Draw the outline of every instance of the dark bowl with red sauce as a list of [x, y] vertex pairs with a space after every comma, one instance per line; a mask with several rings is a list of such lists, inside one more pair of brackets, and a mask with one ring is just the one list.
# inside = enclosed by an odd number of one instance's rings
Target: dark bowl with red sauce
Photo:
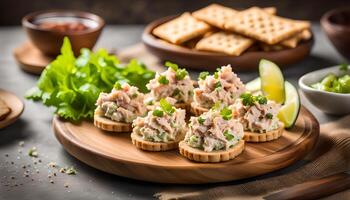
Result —
[[86, 12], [78, 11], [51, 10], [49, 11], [41, 11], [28, 14], [22, 20], [22, 24], [28, 35], [32, 43], [43, 53], [50, 56], [57, 56], [60, 52], [64, 37], [66, 36], [70, 39], [72, 46], [75, 55], [79, 55], [81, 48], [87, 48], [92, 49], [97, 41], [105, 24], [104, 20], [100, 17], [94, 14]]
[[321, 19], [321, 25], [324, 31], [328, 37], [339, 53], [343, 56], [349, 61], [350, 61], [350, 7], [346, 7], [344, 8], [340, 8], [332, 10], [324, 14], [322, 18]]

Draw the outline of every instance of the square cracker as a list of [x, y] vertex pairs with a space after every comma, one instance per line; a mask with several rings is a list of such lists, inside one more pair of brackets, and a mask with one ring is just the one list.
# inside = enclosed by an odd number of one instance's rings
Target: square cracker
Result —
[[307, 40], [311, 38], [311, 33], [309, 29], [306, 29], [292, 37], [282, 41], [282, 42], [279, 43], [284, 46], [286, 47], [293, 48], [295, 48], [298, 44], [299, 42], [303, 40]]
[[222, 31], [223, 32], [218, 32], [211, 35], [200, 40], [197, 44], [195, 48], [198, 50], [217, 52], [225, 53], [231, 55], [238, 56], [252, 45], [254, 42], [253, 40], [233, 33], [224, 32]]
[[276, 44], [288, 38], [301, 31], [310, 27], [310, 23], [306, 21], [301, 21], [293, 20], [275, 16], [267, 13], [261, 9], [256, 7], [253, 7], [246, 10], [240, 12], [235, 15], [235, 17], [225, 23], [225, 29], [236, 32], [243, 35], [247, 36], [271, 45]]
[[152, 33], [160, 38], [168, 41], [175, 44], [180, 44], [191, 39], [203, 34], [209, 30], [210, 30], [210, 26], [204, 22], [200, 21], [193, 17], [188, 13], [185, 13], [180, 16], [157, 27], [152, 31]]
[[[196, 11], [191, 14], [196, 18], [205, 22], [213, 26], [223, 29], [226, 21], [231, 19], [235, 16], [234, 15], [238, 13], [238, 11], [234, 9], [217, 4], [211, 4], [211, 5]], [[275, 14], [276, 12], [276, 8], [274, 7], [269, 7], [262, 9], [266, 12], [270, 14]]]

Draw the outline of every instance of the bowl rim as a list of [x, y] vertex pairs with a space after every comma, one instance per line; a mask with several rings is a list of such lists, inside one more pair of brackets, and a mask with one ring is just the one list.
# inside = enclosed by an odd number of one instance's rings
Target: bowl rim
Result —
[[323, 14], [320, 21], [322, 26], [331, 26], [339, 30], [343, 30], [350, 31], [350, 25], [344, 25], [336, 23], [332, 23], [330, 20], [330, 16], [331, 17], [339, 13], [339, 12], [346, 11], [350, 13], [350, 6], [346, 6], [348, 7], [335, 8], [326, 12], [327, 13]]
[[[337, 65], [333, 66], [309, 72], [300, 77], [298, 81], [298, 84], [301, 89], [304, 90], [311, 92], [322, 94], [331, 95], [342, 97], [350, 97], [350, 93], [339, 93], [331, 92], [320, 90], [315, 89], [304, 83], [304, 82], [307, 78], [309, 76], [315, 73], [323, 72], [324, 71], [328, 71], [336, 69], [340, 69], [339, 68], [340, 65]], [[348, 66], [350, 66], [349, 64]]]
[[[53, 33], [61, 33], [65, 35], [81, 35], [98, 31], [102, 29], [105, 25], [105, 22], [103, 18], [97, 15], [90, 12], [76, 10], [54, 9], [49, 9], [51, 10], [45, 10], [37, 11], [30, 13], [26, 15], [22, 18], [22, 26], [30, 29]], [[91, 27], [85, 30], [79, 31], [66, 31], [62, 32], [50, 29], [41, 28], [36, 24], [32, 23], [31, 21], [41, 15], [45, 15], [46, 14], [50, 14], [53, 16], [64, 16], [77, 17], [86, 19], [91, 20], [97, 23], [97, 27]]]

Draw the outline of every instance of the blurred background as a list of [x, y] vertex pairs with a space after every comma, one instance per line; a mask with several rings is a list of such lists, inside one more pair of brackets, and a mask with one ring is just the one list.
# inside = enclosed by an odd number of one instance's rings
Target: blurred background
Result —
[[212, 3], [217, 3], [236, 8], [246, 8], [254, 5], [262, 7], [274, 6], [277, 7], [279, 15], [292, 18], [299, 19], [318, 21], [324, 12], [337, 7], [343, 7], [349, 5], [350, 0], [285, 0], [281, 1], [277, 0], [266, 0], [262, 1], [252, 0], [223, 0], [219, 1], [199, 0], [48, 0], [0, 0], [0, 26], [9, 25], [20, 25], [21, 19], [24, 15], [34, 11], [49, 9], [68, 9], [88, 11], [99, 15], [105, 19], [110, 24], [145, 24], [160, 17], [187, 11], [192, 11], [206, 6]]

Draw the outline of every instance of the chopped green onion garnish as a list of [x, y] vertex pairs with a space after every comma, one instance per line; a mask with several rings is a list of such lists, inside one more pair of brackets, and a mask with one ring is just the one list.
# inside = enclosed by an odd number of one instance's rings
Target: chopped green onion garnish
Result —
[[215, 83], [215, 88], [220, 88], [222, 86], [220, 81], [219, 81]]
[[209, 74], [209, 72], [205, 71], [203, 73], [202, 71], [199, 75], [199, 79], [204, 80], [205, 80], [205, 79]]
[[214, 74], [214, 78], [217, 79], [218, 79], [219, 75], [218, 72], [215, 72]]
[[159, 75], [158, 81], [159, 83], [165, 85], [169, 84], [169, 80], [165, 77], [167, 76], [162, 75], [160, 77]]
[[157, 110], [154, 110], [152, 114], [154, 115], [152, 116], [163, 117], [164, 114], [162, 110], [161, 110], [155, 109]]
[[169, 67], [175, 71], [179, 70], [178, 69], [178, 65], [174, 63], [167, 61], [165, 63], [166, 68], [167, 67]]
[[198, 121], [202, 126], [203, 124], [205, 120], [205, 119], [200, 116], [199, 118], [198, 116]]
[[225, 137], [228, 141], [232, 141], [234, 139], [234, 135], [233, 135], [227, 130], [223, 133]]
[[273, 115], [271, 113], [267, 113], [266, 116], [266, 118], [271, 119], [273, 118]]
[[167, 101], [165, 99], [161, 99], [160, 102], [160, 106], [164, 112], [166, 112], [168, 114], [173, 114], [175, 112], [175, 108]]
[[225, 106], [220, 112], [220, 114], [224, 120], [230, 120], [232, 117], [232, 110]]
[[188, 74], [189, 73], [185, 70], [187, 69], [178, 69], [176, 72], [175, 76], [176, 80], [183, 80]]
[[114, 88], [117, 90], [121, 90], [122, 88], [121, 84], [118, 82], [117, 81], [114, 85]]

